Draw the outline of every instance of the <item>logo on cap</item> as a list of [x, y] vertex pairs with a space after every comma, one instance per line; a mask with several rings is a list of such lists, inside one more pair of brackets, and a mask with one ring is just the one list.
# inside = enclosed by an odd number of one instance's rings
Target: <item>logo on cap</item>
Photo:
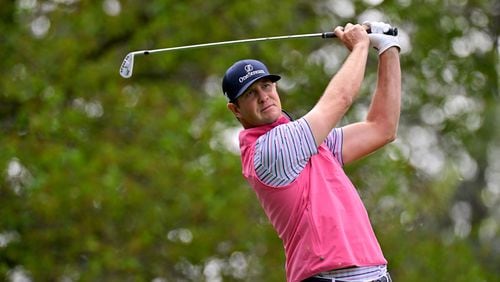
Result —
[[254, 66], [252, 64], [248, 64], [244, 66], [244, 68], [247, 73], [239, 78], [238, 80], [241, 84], [242, 83], [252, 76], [259, 74], [266, 74], [266, 72], [265, 71], [261, 69], [257, 70], [254, 70]]
[[252, 65], [250, 64], [248, 64], [244, 66], [244, 68], [247, 73], [252, 71], [254, 69]]

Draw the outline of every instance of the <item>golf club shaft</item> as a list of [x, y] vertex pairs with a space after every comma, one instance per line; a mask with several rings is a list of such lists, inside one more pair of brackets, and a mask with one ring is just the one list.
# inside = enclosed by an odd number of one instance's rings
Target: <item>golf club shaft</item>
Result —
[[154, 53], [169, 51], [188, 49], [207, 47], [225, 45], [246, 43], [262, 41], [279, 40], [286, 39], [303, 38], [312, 37], [333, 38], [337, 36], [332, 32], [325, 32], [321, 33], [301, 34], [293, 35], [277, 36], [246, 39], [226, 41], [207, 43], [191, 45], [182, 46], [166, 48], [159, 49], [138, 51], [134, 52], [136, 54], [142, 54], [146, 55]]
[[[133, 68], [134, 60], [134, 55], [146, 55], [155, 53], [172, 51], [179, 50], [199, 48], [244, 43], [275, 40], [291, 39], [312, 37], [331, 38], [335, 38], [336, 36], [334, 32], [324, 32], [320, 33], [316, 33], [302, 34], [291, 35], [277, 36], [256, 38], [236, 40], [225, 41], [208, 43], [189, 45], [165, 48], [148, 50], [134, 51], [127, 54], [120, 68], [120, 75], [125, 78], [131, 77]], [[393, 28], [389, 30], [384, 34], [390, 35], [397, 36], [397, 28]], [[370, 29], [366, 31], [370, 34]]]

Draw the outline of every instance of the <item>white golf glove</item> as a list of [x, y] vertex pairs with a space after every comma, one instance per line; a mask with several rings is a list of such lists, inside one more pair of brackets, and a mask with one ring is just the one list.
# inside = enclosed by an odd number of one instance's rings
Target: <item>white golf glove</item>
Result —
[[378, 55], [382, 54], [385, 51], [389, 48], [394, 46], [401, 50], [399, 43], [398, 36], [388, 35], [384, 34], [384, 32], [388, 32], [392, 27], [388, 24], [383, 22], [365, 22], [362, 24], [369, 27], [372, 33], [368, 34], [370, 40], [371, 46], [378, 51]]

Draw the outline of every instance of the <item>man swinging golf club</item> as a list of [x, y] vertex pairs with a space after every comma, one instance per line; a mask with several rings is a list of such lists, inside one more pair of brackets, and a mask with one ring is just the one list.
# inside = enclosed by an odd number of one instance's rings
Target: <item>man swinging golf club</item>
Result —
[[[392, 26], [379, 22], [368, 22], [362, 25], [348, 24], [344, 27], [335, 27], [334, 33], [350, 51], [341, 68], [333, 77], [315, 106], [299, 120], [292, 121], [282, 110], [276, 84], [280, 77], [269, 73], [265, 65], [256, 60], [239, 60], [226, 71], [222, 84], [223, 92], [229, 101], [227, 106], [244, 128], [239, 137], [241, 152], [243, 175], [254, 190], [266, 214], [283, 242], [286, 258], [286, 281], [391, 281], [385, 259], [370, 223], [366, 210], [355, 188], [344, 172], [342, 166], [366, 156], [395, 139], [400, 113], [401, 77], [398, 38], [383, 33]], [[379, 59], [377, 83], [366, 119], [340, 128], [336, 126], [355, 100], [363, 80], [370, 44], [377, 50]], [[371, 34], [366, 33], [366, 27], [371, 28]]]

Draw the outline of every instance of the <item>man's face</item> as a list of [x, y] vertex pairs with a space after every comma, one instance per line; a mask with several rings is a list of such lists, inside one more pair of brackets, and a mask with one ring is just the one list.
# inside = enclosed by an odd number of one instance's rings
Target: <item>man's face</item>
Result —
[[238, 99], [236, 103], [228, 103], [228, 107], [240, 121], [244, 128], [249, 128], [271, 123], [275, 122], [281, 115], [281, 102], [275, 85], [277, 84], [268, 79], [264, 78], [253, 83]]

